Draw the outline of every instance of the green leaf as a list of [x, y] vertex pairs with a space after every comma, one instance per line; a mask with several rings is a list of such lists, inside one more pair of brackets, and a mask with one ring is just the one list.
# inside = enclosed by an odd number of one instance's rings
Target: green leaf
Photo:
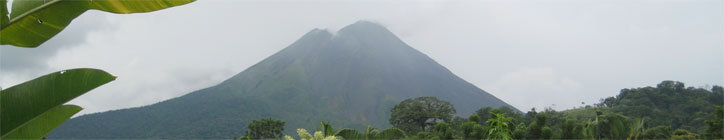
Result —
[[365, 138], [363, 134], [361, 134], [357, 131], [352, 129], [343, 129], [341, 130], [334, 135], [339, 136], [345, 139], [363, 139]]
[[22, 127], [30, 121], [38, 116], [47, 112], [53, 108], [60, 106], [64, 103], [108, 82], [115, 80], [115, 77], [102, 70], [83, 68], [79, 68], [52, 73], [0, 91], [0, 125], [0, 136], [4, 137], [9, 132]]
[[0, 45], [11, 45], [23, 47], [36, 47], [62, 31], [72, 20], [88, 10], [92, 9], [121, 14], [149, 12], [189, 3], [196, 0], [14, 0], [12, 10], [9, 17], [9, 22], [1, 24], [0, 31]]
[[322, 126], [322, 131], [325, 137], [326, 136], [333, 136], [335, 134], [334, 130], [330, 124], [329, 123], [321, 122], [320, 123], [321, 128]]
[[0, 0], [0, 16], [3, 16], [1, 17], [0, 18], [0, 25], [3, 26], [9, 22], [7, 6], [7, 0]]
[[71, 118], [73, 115], [82, 110], [82, 108], [78, 106], [74, 105], [63, 105], [51, 109], [37, 117], [29, 121], [25, 124], [18, 128], [11, 131], [7, 134], [1, 137], [3, 139], [40, 139], [67, 120]]

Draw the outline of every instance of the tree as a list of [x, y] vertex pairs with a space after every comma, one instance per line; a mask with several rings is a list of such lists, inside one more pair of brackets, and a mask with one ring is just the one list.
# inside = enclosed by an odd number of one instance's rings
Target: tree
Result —
[[614, 103], [616, 98], [612, 97], [608, 97], [608, 98], [602, 100], [602, 104], [606, 106], [607, 107], [612, 107]]
[[660, 125], [655, 127], [647, 129], [642, 135], [642, 138], [647, 139], [667, 139], [671, 138], [671, 131], [672, 127], [667, 125]]
[[440, 100], [435, 97], [431, 97], [420, 97], [412, 99], [407, 99], [403, 101], [397, 105], [395, 105], [391, 111], [391, 117], [389, 121], [394, 127], [400, 128], [409, 133], [415, 134], [415, 133], [427, 130], [425, 129], [439, 122], [437, 121], [450, 121], [453, 115], [456, 111], [453, 105], [446, 101]]
[[531, 110], [526, 113], [522, 119], [523, 122], [530, 123], [534, 121], [538, 113], [536, 110], [536, 108], [531, 108]]
[[551, 138], [553, 134], [553, 132], [552, 128], [548, 127], [549, 126], [545, 126], [540, 130], [542, 130], [541, 133], [541, 138], [539, 139], [551, 139]]
[[685, 84], [677, 81], [663, 81], [654, 87], [647, 87], [626, 89], [622, 89], [620, 94], [613, 98], [607, 98], [600, 104], [606, 104], [614, 113], [618, 113], [629, 117], [646, 119], [646, 124], [651, 126], [668, 125], [672, 126], [672, 130], [679, 129], [685, 129], [694, 132], [701, 132], [705, 131], [707, 125], [705, 120], [712, 120], [715, 116], [711, 112], [715, 111], [715, 106], [724, 104], [724, 89], [720, 86], [714, 86], [710, 89], [689, 87], [685, 87]]
[[481, 124], [485, 123], [481, 121], [479, 116], [476, 114], [471, 114], [468, 118], [469, 121], [464, 123], [461, 125], [463, 137], [465, 139], [484, 139], [487, 133], [486, 134], [487, 131]]
[[474, 122], [479, 124], [482, 123], [481, 119], [478, 114], [471, 114], [468, 118], [469, 121]]
[[704, 135], [706, 138], [713, 139], [724, 139], [724, 106], [716, 106], [716, 110], [713, 112], [715, 116], [714, 120], [709, 120], [705, 121], [708, 126], [705, 131]]
[[584, 129], [584, 134], [585, 138], [590, 139], [625, 139], [630, 137], [631, 131], [631, 123], [629, 123], [628, 118], [622, 115], [618, 114], [605, 114], [600, 111], [596, 111], [596, 116], [591, 120], [587, 123]]
[[709, 98], [709, 101], [716, 105], [724, 105], [724, 88], [721, 86], [714, 85], [711, 90], [712, 93]]
[[562, 126], [561, 125], [562, 133], [561, 139], [581, 139], [583, 138], [581, 134], [582, 134], [583, 124], [579, 123], [574, 120], [570, 119], [566, 119]]
[[673, 81], [667, 80], [665, 81], [660, 82], [662, 83], [657, 84], [657, 88], [665, 92], [672, 92], [679, 91], [683, 90], [685, 86], [684, 83], [676, 81]]
[[546, 121], [548, 117], [544, 114], [537, 114], [535, 118], [536, 118], [536, 121], [530, 124], [530, 125], [528, 128], [528, 133], [527, 138], [530, 139], [548, 139], [550, 138], [549, 136], [551, 135], [545, 136], [543, 134], [543, 128], [546, 127]]
[[522, 122], [517, 125], [516, 124], [515, 130], [511, 133], [513, 134], [512, 137], [514, 139], [525, 139], [526, 133], [527, 133], [527, 129], [525, 123]]
[[422, 131], [420, 132], [418, 132], [416, 136], [415, 134], [414, 138], [413, 136], [412, 139], [432, 139], [433, 137], [433, 136], [430, 132]]
[[468, 118], [464, 118], [459, 116], [455, 116], [449, 123], [451, 125], [455, 136], [463, 136], [463, 129], [462, 127], [464, 123], [470, 122], [469, 117]]
[[630, 123], [628, 123], [628, 119], [624, 116], [617, 114], [606, 114], [599, 117], [602, 118], [602, 119], [599, 125], [600, 134], [605, 138], [612, 139], [624, 139], [628, 137], [630, 133]]
[[451, 125], [445, 122], [440, 122], [433, 127], [433, 131], [435, 135], [436, 138], [441, 139], [446, 139], [446, 140], [455, 138], [454, 134], [454, 130]]
[[724, 87], [716, 85], [714, 85], [711, 90], [713, 93], [722, 94], [724, 93]]
[[676, 129], [672, 134], [672, 135], [671, 139], [676, 140], [685, 140], [694, 139], [698, 139], [698, 135], [697, 134], [684, 129]]
[[477, 121], [478, 123], [482, 125], [486, 125], [485, 122], [486, 121], [491, 117], [491, 111], [495, 108], [489, 107], [485, 107], [478, 109], [475, 113], [477, 117], [478, 117], [480, 121]]
[[462, 124], [463, 138], [466, 139], [485, 139], [485, 137], [487, 134], [487, 130], [484, 129], [486, 128], [482, 126], [478, 123], [473, 121], [469, 121]]
[[247, 137], [253, 139], [279, 139], [283, 136], [282, 132], [284, 129], [285, 122], [282, 120], [278, 120], [271, 118], [263, 118], [265, 119], [257, 120], [253, 120], [252, 123], [248, 124], [247, 129]]

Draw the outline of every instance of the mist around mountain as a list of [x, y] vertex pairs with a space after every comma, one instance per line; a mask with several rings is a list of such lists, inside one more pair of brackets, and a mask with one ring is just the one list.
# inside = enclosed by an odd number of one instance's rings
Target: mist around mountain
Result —
[[481, 89], [460, 78], [424, 54], [407, 45], [384, 27], [376, 23], [360, 21], [340, 29], [336, 34], [326, 30], [314, 29], [286, 48], [217, 85], [189, 93], [183, 96], [146, 106], [85, 115], [69, 120], [49, 134], [47, 138], [92, 138], [96, 139], [111, 138], [133, 139], [144, 138], [230, 138], [244, 135], [247, 124], [254, 120], [270, 117], [286, 120], [285, 132], [293, 135], [295, 128], [316, 128], [322, 120], [346, 128], [362, 129], [368, 125], [384, 128], [389, 127], [390, 108], [404, 99], [425, 96], [433, 96], [452, 103], [456, 109], [459, 116], [468, 116], [481, 107], [513, 107]]

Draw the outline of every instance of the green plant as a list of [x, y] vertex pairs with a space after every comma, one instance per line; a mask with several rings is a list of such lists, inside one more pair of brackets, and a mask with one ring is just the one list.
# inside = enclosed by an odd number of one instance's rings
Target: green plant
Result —
[[374, 128], [370, 126], [368, 126], [365, 131], [365, 133], [359, 133], [358, 131], [351, 129], [343, 129], [336, 133], [336, 135], [345, 139], [395, 139], [399, 139], [406, 138], [407, 137], [406, 133], [402, 130], [397, 128], [392, 128], [386, 129], [380, 132], [377, 128]]
[[440, 139], [453, 139], [457, 136], [454, 135], [454, 130], [450, 124], [444, 122], [440, 122], [433, 127], [433, 131], [436, 137]]
[[631, 128], [629, 130], [629, 135], [627, 139], [638, 139], [640, 135], [644, 132], [645, 132], [645, 126], [644, 119], [638, 118], [631, 123], [633, 124], [628, 126]]
[[547, 115], [542, 113], [539, 113], [535, 115], [535, 121], [531, 123], [529, 127], [528, 128], [528, 138], [533, 139], [548, 139], [551, 137], [544, 136], [543, 133], [543, 128], [546, 127], [547, 127], [546, 124], [548, 117]]
[[253, 139], [277, 139], [282, 138], [283, 134], [282, 133], [284, 130], [285, 121], [271, 118], [263, 118], [265, 119], [257, 120], [253, 120], [247, 127], [247, 135], [246, 137]]
[[427, 96], [425, 97], [419, 97], [415, 98], [407, 99], [394, 106], [391, 111], [391, 116], [389, 120], [390, 124], [397, 128], [401, 128], [408, 133], [413, 133], [426, 130], [426, 128], [431, 127], [441, 121], [447, 122], [451, 120], [453, 115], [456, 111], [453, 105], [449, 101], [440, 100], [435, 97]]
[[[300, 128], [296, 130], [301, 140], [339, 140], [340, 138], [336, 136], [324, 136], [323, 132], [321, 131], [317, 131], [313, 134], [315, 135], [310, 134], [306, 129]], [[284, 137], [285, 139], [286, 140], [293, 140], [295, 139], [288, 135]]]
[[642, 136], [643, 136], [644, 139], [667, 139], [671, 138], [671, 132], [672, 127], [667, 125], [660, 125], [646, 130], [645, 131]]
[[[482, 126], [476, 121], [469, 121], [464, 123], [463, 123], [461, 127], [462, 127], [463, 138], [466, 139], [484, 139], [487, 133], [488, 132], [484, 129], [486, 128]], [[471, 115], [471, 119], [473, 115], [478, 116], [474, 114]]]
[[512, 122], [512, 118], [508, 117], [506, 117], [502, 114], [498, 113], [493, 114], [495, 117], [488, 120], [487, 123], [489, 124], [488, 129], [488, 138], [491, 139], [505, 139], [507, 140], [512, 139], [512, 133], [509, 128], [509, 126]]
[[332, 136], [336, 135], [337, 132], [335, 132], [331, 125], [331, 124], [323, 122], [320, 122], [320, 125], [324, 136]]
[[713, 113], [715, 117], [714, 119], [705, 121], [708, 126], [705, 130], [704, 136], [707, 138], [712, 139], [724, 139], [724, 106], [718, 106], [714, 107], [716, 108], [714, 112]]
[[0, 40], [0, 45], [12, 45], [20, 47], [37, 47], [57, 34], [65, 28], [74, 19], [86, 11], [91, 10], [99, 10], [108, 12], [121, 14], [150, 12], [193, 2], [195, 0], [14, 0], [12, 6], [12, 11], [8, 17], [7, 0], [1, 0], [2, 23], [0, 23], [0, 36], [3, 36]]
[[99, 86], [114, 80], [115, 77], [101, 70], [93, 69], [73, 69], [53, 73], [28, 81], [0, 91], [0, 116], [2, 139], [38, 139], [42, 137], [71, 117], [75, 113], [79, 112], [82, 108], [74, 105], [64, 105], [62, 104], [89, 91]]
[[[59, 71], [46, 75], [0, 91], [1, 111], [0, 139], [40, 139], [81, 110], [80, 106], [63, 104], [99, 86], [114, 80], [116, 78], [102, 70], [82, 68]], [[18, 47], [37, 47], [60, 32], [74, 19], [86, 11], [92, 9], [115, 13], [132, 13], [149, 12], [189, 3], [195, 0], [61, 0], [17, 0], [13, 1], [11, 12], [7, 9], [7, 0], [0, 0], [0, 45], [12, 45]]]
[[694, 139], [698, 139], [698, 135], [695, 133], [682, 129], [676, 129], [672, 134], [671, 139], [676, 140], [685, 140]]

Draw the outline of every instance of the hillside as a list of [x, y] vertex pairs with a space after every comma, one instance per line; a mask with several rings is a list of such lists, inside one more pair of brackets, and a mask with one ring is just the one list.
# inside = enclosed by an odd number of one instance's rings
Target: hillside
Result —
[[[724, 88], [716, 85], [710, 88], [686, 87], [683, 82], [671, 81], [664, 81], [654, 86], [622, 89], [617, 96], [602, 99], [600, 103], [583, 107], [559, 111], [548, 108], [541, 110], [531, 110], [524, 114], [519, 114], [499, 108], [484, 108], [477, 112], [477, 120], [487, 120], [491, 112], [500, 112], [512, 118], [509, 128], [512, 130], [512, 139], [716, 139], [721, 139], [724, 132], [721, 125], [724, 120], [724, 111], [722, 107], [724, 100]], [[466, 117], [450, 123], [457, 124], [459, 136], [464, 137]], [[479, 122], [483, 126], [488, 126], [487, 122]]]
[[689, 131], [693, 133], [698, 133], [699, 138], [705, 138], [709, 132], [705, 131], [711, 126], [705, 121], [717, 119], [715, 113], [716, 106], [724, 105], [724, 88], [716, 85], [710, 89], [706, 88], [686, 87], [684, 83], [676, 81], [663, 81], [654, 87], [650, 86], [635, 88], [628, 88], [622, 89], [618, 95], [602, 99], [600, 103], [590, 106], [566, 110], [559, 112], [548, 110], [538, 113], [547, 115], [549, 124], [555, 133], [561, 133], [560, 131], [567, 119], [571, 119], [583, 124], [588, 123], [595, 119], [598, 113], [622, 115], [629, 128], [634, 128], [633, 124], [638, 120], [643, 120], [643, 132], [640, 136], [647, 139], [662, 139], [659, 137], [655, 138], [646, 133], [663, 133], [653, 129], [659, 127], [669, 127], [668, 132], [662, 132], [670, 135], [675, 130], [680, 129]]
[[710, 89], [690, 87], [686, 87], [684, 83], [676, 81], [663, 81], [655, 87], [649, 87], [622, 89], [619, 95], [607, 98], [602, 101], [601, 105], [611, 108], [613, 112], [636, 118], [643, 118], [648, 120], [648, 125], [652, 127], [660, 125], [670, 125], [674, 129], [684, 129], [696, 132], [703, 131], [706, 125], [705, 120], [715, 119], [713, 113], [716, 105], [724, 105], [724, 89], [720, 86], [714, 86]]
[[286, 48], [267, 58], [251, 67], [215, 86], [195, 91], [183, 96], [148, 106], [90, 114], [77, 117], [66, 122], [51, 133], [47, 138], [128, 138], [132, 139], [145, 138], [230, 138], [243, 135], [249, 122], [266, 117], [278, 118], [286, 121], [285, 133], [293, 133], [295, 128], [316, 128], [321, 121], [327, 121], [343, 127], [361, 129], [369, 125], [385, 128], [390, 126], [388, 122], [391, 107], [405, 99], [423, 96], [434, 96], [452, 103], [457, 110], [457, 115], [468, 116], [481, 107], [511, 106], [460, 78], [424, 54], [407, 45], [384, 27], [375, 23], [360, 21], [341, 29], [335, 34], [319, 29], [314, 29]]

